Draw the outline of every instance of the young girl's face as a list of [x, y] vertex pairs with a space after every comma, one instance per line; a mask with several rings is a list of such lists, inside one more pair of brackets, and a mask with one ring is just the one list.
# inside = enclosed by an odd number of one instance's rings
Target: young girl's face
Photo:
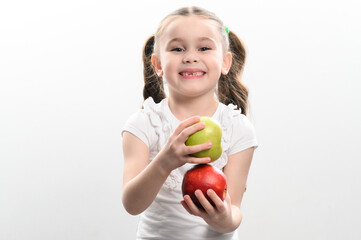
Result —
[[221, 73], [226, 74], [230, 68], [231, 60], [231, 53], [225, 52], [222, 37], [217, 28], [215, 21], [196, 16], [180, 16], [172, 20], [165, 28], [159, 40], [159, 50], [152, 60], [158, 75], [164, 77], [167, 82], [170, 94], [177, 94], [183, 96], [193, 97], [208, 94], [213, 96], [217, 82], [220, 77]]

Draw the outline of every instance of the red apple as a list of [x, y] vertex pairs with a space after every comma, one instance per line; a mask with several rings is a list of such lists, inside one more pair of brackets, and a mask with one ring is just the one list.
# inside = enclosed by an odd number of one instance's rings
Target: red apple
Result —
[[207, 193], [206, 193], [208, 189], [213, 189], [219, 197], [223, 200], [226, 196], [227, 190], [226, 178], [223, 172], [219, 169], [208, 164], [199, 164], [188, 170], [184, 176], [182, 184], [182, 192], [183, 196], [188, 195], [190, 196], [192, 200], [198, 207], [204, 209], [200, 203], [194, 193], [197, 189], [201, 190], [210, 203], [215, 206], [212, 200], [208, 197]]

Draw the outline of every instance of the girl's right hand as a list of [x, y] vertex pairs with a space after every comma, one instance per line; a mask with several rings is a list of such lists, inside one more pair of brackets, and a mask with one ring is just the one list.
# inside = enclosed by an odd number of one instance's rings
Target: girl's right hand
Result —
[[209, 163], [211, 159], [209, 157], [201, 158], [191, 156], [189, 155], [203, 150], [211, 149], [212, 143], [208, 142], [202, 144], [190, 146], [184, 145], [189, 136], [205, 127], [205, 123], [200, 121], [200, 116], [195, 116], [187, 119], [181, 122], [174, 131], [169, 138], [165, 145], [159, 153], [158, 156], [162, 163], [162, 167], [169, 172], [185, 164], [185, 163], [202, 164]]

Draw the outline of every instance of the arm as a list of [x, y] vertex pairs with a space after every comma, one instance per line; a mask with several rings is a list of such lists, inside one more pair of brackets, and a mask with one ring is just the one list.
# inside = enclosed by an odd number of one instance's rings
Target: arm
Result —
[[150, 163], [149, 160], [149, 149], [147, 145], [134, 135], [128, 132], [123, 132], [123, 152], [124, 158], [123, 181], [122, 201], [125, 208], [131, 215], [136, 215], [148, 208], [155, 198], [163, 184], [172, 170], [186, 163], [206, 163], [211, 160], [208, 158], [200, 158], [190, 157], [189, 154], [210, 148], [208, 143], [192, 146], [186, 146], [185, 142], [188, 136], [201, 129], [204, 128], [204, 124], [194, 124], [199, 122], [199, 117], [193, 117], [186, 120], [182, 121], [170, 137], [165, 145], [162, 149]]
[[145, 143], [134, 135], [128, 132], [123, 132], [123, 149], [124, 159], [123, 182], [122, 201], [125, 208], [130, 214], [135, 215], [140, 213], [146, 209], [151, 203], [155, 197], [167, 177], [169, 173], [160, 167], [155, 161], [149, 162], [149, 150]]
[[217, 231], [223, 233], [231, 232], [238, 228], [242, 219], [242, 215], [240, 209], [241, 204], [246, 185], [248, 175], [254, 151], [254, 148], [250, 148], [229, 156], [228, 162], [224, 169], [227, 180], [227, 188], [228, 192], [225, 201], [222, 201], [213, 190], [208, 190], [207, 193], [217, 207], [213, 207], [201, 192], [197, 190], [196, 195], [205, 210], [200, 209], [191, 201], [190, 197], [186, 195], [182, 204], [189, 213], [201, 217], [213, 228]]

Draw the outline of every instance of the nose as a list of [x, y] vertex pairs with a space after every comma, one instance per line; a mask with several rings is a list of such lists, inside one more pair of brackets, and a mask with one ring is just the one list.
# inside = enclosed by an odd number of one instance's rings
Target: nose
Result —
[[198, 55], [195, 51], [191, 50], [190, 50], [186, 52], [185, 53], [183, 59], [183, 63], [191, 63], [198, 62], [199, 60]]

